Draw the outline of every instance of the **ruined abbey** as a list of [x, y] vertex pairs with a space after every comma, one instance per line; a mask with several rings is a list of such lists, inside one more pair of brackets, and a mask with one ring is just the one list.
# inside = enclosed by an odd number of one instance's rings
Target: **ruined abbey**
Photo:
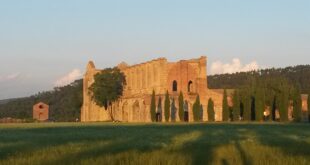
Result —
[[100, 69], [96, 69], [94, 63], [90, 61], [87, 66], [87, 69], [83, 79], [84, 83], [83, 92], [83, 105], [81, 109], [81, 122], [94, 121], [110, 121], [112, 116], [115, 120], [125, 122], [151, 122], [150, 109], [151, 97], [153, 90], [156, 92], [156, 107], [157, 117], [164, 118], [163, 114], [164, 100], [166, 91], [169, 92], [171, 103], [174, 102], [173, 108], [176, 115], [174, 120], [179, 121], [178, 112], [178, 97], [181, 91], [184, 95], [186, 118], [187, 121], [193, 121], [193, 114], [192, 107], [198, 94], [200, 97], [200, 102], [202, 105], [203, 115], [203, 121], [208, 121], [207, 107], [209, 97], [214, 101], [215, 119], [217, 121], [222, 121], [222, 108], [223, 90], [212, 90], [207, 88], [207, 58], [203, 56], [197, 59], [183, 60], [176, 62], [168, 62], [166, 58], [161, 58], [135, 65], [129, 65], [123, 62], [118, 65], [118, 68], [125, 74], [127, 83], [124, 87], [124, 92], [122, 97], [112, 105], [112, 114], [107, 110], [96, 105], [91, 99], [88, 89], [94, 81], [94, 75], [100, 71]]

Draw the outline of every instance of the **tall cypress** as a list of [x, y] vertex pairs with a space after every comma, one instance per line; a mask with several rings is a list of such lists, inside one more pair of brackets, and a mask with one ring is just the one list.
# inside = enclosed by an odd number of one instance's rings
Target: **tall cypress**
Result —
[[293, 105], [293, 117], [295, 122], [300, 122], [301, 120], [301, 111], [302, 105], [301, 100], [302, 102], [301, 97], [301, 95], [299, 87], [296, 87], [295, 91], [294, 89]]
[[229, 117], [229, 109], [227, 99], [227, 92], [225, 88], [224, 91], [223, 97], [222, 108], [222, 120], [224, 121], [228, 121]]
[[158, 122], [161, 122], [162, 120], [162, 100], [160, 96], [158, 100], [157, 110], [158, 118]]
[[240, 101], [239, 94], [238, 90], [235, 90], [233, 96], [233, 121], [239, 121], [240, 115]]
[[264, 104], [263, 89], [261, 88], [257, 88], [256, 90], [254, 100], [255, 98], [255, 117], [256, 121], [261, 121], [263, 120]]
[[174, 122], [176, 121], [176, 111], [175, 100], [173, 97], [171, 105], [171, 121]]
[[285, 122], [283, 121], [288, 121], [288, 114], [289, 98], [289, 91], [287, 86], [285, 84], [283, 87], [282, 85], [282, 90], [279, 97], [279, 103], [278, 101], [279, 106], [277, 107], [279, 107], [280, 121]]
[[309, 123], [310, 121], [310, 91], [308, 94], [307, 104], [308, 118]]
[[180, 121], [184, 121], [184, 100], [182, 91], [181, 91], [178, 98], [179, 106], [178, 114], [179, 116]]
[[151, 116], [151, 121], [154, 122], [156, 121], [156, 103], [155, 96], [155, 92], [153, 89], [151, 100], [150, 112]]
[[168, 91], [167, 90], [165, 97], [164, 111], [165, 115], [165, 121], [168, 122], [170, 117], [170, 100]]
[[195, 102], [193, 106], [193, 115], [194, 121], [199, 121], [200, 119], [200, 110], [201, 112], [200, 103], [200, 98], [198, 94], [195, 101]]
[[210, 98], [209, 97], [208, 104], [208, 110], [207, 108], [208, 116], [208, 121], [215, 121], [215, 116], [214, 107], [214, 103], [212, 99]]

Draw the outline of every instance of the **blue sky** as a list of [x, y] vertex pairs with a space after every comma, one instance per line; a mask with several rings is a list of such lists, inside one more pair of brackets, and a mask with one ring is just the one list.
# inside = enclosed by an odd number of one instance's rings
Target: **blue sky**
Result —
[[253, 67], [281, 67], [302, 64], [309, 64], [310, 58], [310, 0], [259, 0], [255, 1], [237, 0], [205, 1], [159, 0], [153, 1], [133, 0], [129, 1], [121, 0], [106, 1], [86, 0], [26, 0], [2, 0], [0, 4], [0, 99], [27, 96], [39, 91], [52, 89], [55, 85], [65, 83], [80, 76], [84, 71], [87, 61], [92, 59], [99, 68], [114, 66], [123, 61], [132, 64], [141, 62], [160, 57], [164, 57], [172, 61], [183, 59], [194, 58], [204, 55], [208, 56], [208, 73], [217, 73], [244, 70]]

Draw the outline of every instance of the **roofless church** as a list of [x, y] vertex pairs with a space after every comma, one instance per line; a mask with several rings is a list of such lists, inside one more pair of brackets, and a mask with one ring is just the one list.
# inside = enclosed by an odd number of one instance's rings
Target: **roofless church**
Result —
[[[183, 60], [176, 62], [168, 62], [166, 58], [161, 58], [135, 65], [130, 66], [123, 62], [118, 65], [118, 68], [125, 74], [127, 83], [124, 87], [123, 96], [116, 102], [111, 105], [113, 109], [112, 114], [115, 120], [126, 122], [151, 122], [150, 108], [153, 89], [156, 94], [156, 109], [157, 117], [164, 118], [163, 110], [166, 91], [170, 92], [169, 93], [172, 104], [174, 99], [174, 106], [169, 106], [173, 108], [176, 115], [174, 120], [179, 121], [178, 112], [178, 97], [181, 91], [182, 91], [184, 98], [185, 121], [193, 121], [193, 113], [192, 109], [197, 95], [199, 95], [203, 111], [203, 121], [208, 121], [207, 107], [209, 97], [214, 101], [215, 117], [216, 121], [222, 121], [222, 108], [223, 90], [212, 90], [207, 88], [207, 57], [203, 56], [197, 59]], [[95, 102], [91, 100], [91, 97], [89, 93], [89, 87], [94, 81], [94, 75], [102, 70], [96, 68], [94, 64], [91, 60], [87, 65], [87, 69], [83, 81], [83, 105], [81, 109], [81, 122], [96, 121], [111, 121], [111, 116], [108, 111], [101, 107], [97, 106]]]

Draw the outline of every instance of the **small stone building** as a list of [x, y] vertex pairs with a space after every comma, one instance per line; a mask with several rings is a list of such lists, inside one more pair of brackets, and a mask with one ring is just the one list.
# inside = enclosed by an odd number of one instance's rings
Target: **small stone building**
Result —
[[40, 102], [36, 104], [33, 107], [33, 119], [40, 121], [45, 121], [49, 119], [49, 105], [46, 104], [42, 102]]

